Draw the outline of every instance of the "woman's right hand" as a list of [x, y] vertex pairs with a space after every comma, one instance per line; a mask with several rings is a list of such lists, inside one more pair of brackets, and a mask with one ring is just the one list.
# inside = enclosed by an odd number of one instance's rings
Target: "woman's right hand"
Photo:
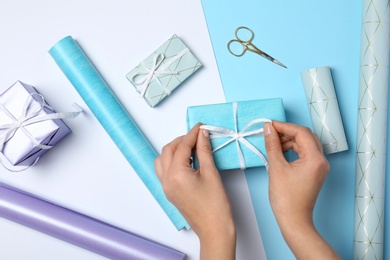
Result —
[[[313, 211], [319, 193], [330, 169], [330, 166], [323, 153], [323, 149], [319, 139], [309, 128], [289, 123], [275, 121], [271, 124], [267, 122], [264, 126], [265, 141], [269, 164], [269, 196], [272, 209], [284, 237], [287, 243], [295, 255], [298, 259], [339, 259], [338, 255], [334, 251], [320, 235], [315, 229], [313, 221]], [[284, 157], [283, 152], [291, 149], [298, 154], [298, 159], [292, 162], [288, 162]]]

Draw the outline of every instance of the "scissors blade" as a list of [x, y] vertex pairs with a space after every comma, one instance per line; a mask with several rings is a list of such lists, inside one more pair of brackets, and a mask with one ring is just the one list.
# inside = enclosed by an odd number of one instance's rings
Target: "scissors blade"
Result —
[[275, 59], [273, 59], [273, 62], [276, 63], [276, 64], [281, 66], [287, 69], [287, 67], [283, 64], [277, 60]]
[[261, 55], [261, 56], [271, 61], [272, 62], [273, 62], [278, 65], [287, 69], [287, 67], [283, 64], [269, 55], [263, 52], [259, 54]]

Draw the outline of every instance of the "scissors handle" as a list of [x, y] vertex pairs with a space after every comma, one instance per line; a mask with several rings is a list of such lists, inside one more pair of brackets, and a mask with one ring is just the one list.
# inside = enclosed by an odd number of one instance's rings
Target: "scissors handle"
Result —
[[[242, 42], [244, 42], [248, 44], [251, 43], [254, 37], [254, 32], [250, 29], [249, 28], [244, 26], [242, 26], [238, 27], [235, 31], [235, 33], [236, 39]], [[239, 35], [239, 31], [245, 31], [249, 32], [250, 36], [248, 40], [247, 37], [240, 37]]]
[[[228, 51], [233, 55], [239, 57], [243, 56], [247, 49], [246, 45], [244, 45], [242, 41], [235, 39], [231, 40], [230, 40], [227, 45]], [[231, 45], [237, 45], [237, 43], [241, 45], [241, 51], [233, 51]]]
[[[239, 57], [243, 55], [247, 50], [249, 50], [253, 51], [252, 48], [253, 46], [256, 50], [257, 48], [251, 43], [254, 37], [254, 34], [252, 30], [244, 26], [239, 26], [235, 31], [235, 35], [236, 39], [230, 40], [227, 45], [227, 47], [230, 53], [235, 56]], [[232, 45], [237, 45], [237, 42], [240, 46], [240, 50], [236, 50]], [[247, 35], [241, 35], [240, 37], [239, 33], [241, 30], [241, 32], [245, 31]]]

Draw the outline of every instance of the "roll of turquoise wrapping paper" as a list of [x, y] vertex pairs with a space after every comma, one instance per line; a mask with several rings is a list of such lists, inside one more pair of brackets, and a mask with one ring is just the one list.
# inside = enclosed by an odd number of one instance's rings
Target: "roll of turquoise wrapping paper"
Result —
[[383, 259], [384, 226], [385, 212], [384, 208], [385, 190], [386, 156], [386, 144], [388, 97], [389, 53], [390, 27], [390, 0], [363, 0], [361, 42], [359, 91], [358, 100], [358, 116], [356, 162], [355, 207], [354, 242], [354, 259]]
[[325, 154], [330, 154], [343, 151], [348, 150], [348, 146], [343, 124], [333, 81], [330, 67], [326, 66], [308, 69], [301, 72], [301, 76], [314, 131], [320, 139]]
[[54, 45], [49, 51], [50, 54], [62, 71], [70, 81], [119, 149], [168, 216], [179, 231], [184, 228], [189, 229], [189, 225], [177, 209], [166, 198], [159, 180], [154, 169], [154, 164], [157, 154], [143, 134], [118, 100], [102, 77], [76, 42], [71, 36], [67, 36]]

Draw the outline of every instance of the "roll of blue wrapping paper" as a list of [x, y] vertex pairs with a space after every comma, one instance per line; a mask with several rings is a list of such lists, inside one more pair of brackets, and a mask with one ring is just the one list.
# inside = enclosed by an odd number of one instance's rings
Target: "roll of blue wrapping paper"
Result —
[[385, 208], [386, 151], [388, 108], [389, 70], [389, 57], [390, 49], [389, 45], [390, 35], [390, 0], [362, 0], [362, 24], [361, 33], [360, 72], [358, 92], [358, 114], [356, 160], [355, 199], [354, 250], [354, 259], [384, 259], [384, 223], [386, 215]]
[[155, 173], [154, 164], [157, 154], [143, 134], [115, 96], [101, 76], [79, 46], [71, 36], [67, 36], [61, 40], [50, 49], [49, 53], [66, 76], [70, 81], [101, 124], [146, 186], [171, 220], [177, 229], [189, 228], [188, 224], [184, 218], [176, 208], [166, 198], [159, 180]]

